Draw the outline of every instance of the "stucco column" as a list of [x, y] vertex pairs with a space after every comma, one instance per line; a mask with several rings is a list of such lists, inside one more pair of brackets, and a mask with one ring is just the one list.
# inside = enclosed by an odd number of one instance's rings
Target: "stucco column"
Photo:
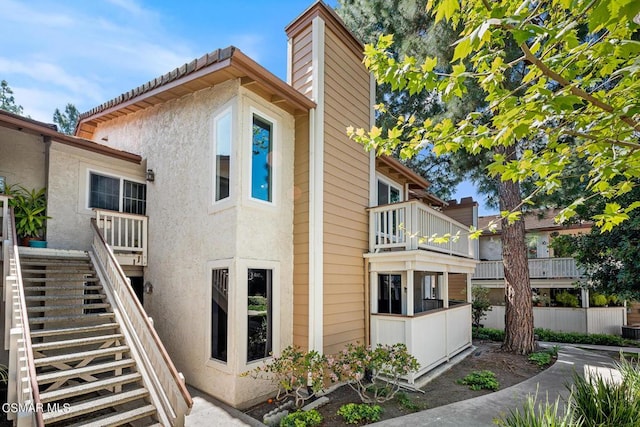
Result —
[[444, 272], [443, 276], [442, 289], [441, 288], [442, 293], [441, 293], [443, 301], [443, 307], [448, 309], [449, 305], [449, 300], [448, 277], [449, 273], [448, 272]]
[[406, 273], [406, 284], [407, 288], [406, 296], [407, 294], [406, 313], [407, 316], [414, 316], [414, 269], [409, 269]]
[[466, 273], [466, 299], [468, 303], [472, 303], [473, 298], [472, 297], [472, 276], [470, 273]]

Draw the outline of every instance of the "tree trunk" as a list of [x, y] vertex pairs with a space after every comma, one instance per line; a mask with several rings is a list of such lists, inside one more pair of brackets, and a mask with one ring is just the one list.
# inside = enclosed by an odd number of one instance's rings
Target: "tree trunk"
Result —
[[[505, 288], [505, 340], [502, 347], [505, 351], [520, 354], [527, 354], [535, 351], [532, 299], [528, 263], [524, 218], [518, 220], [510, 225], [506, 219], [502, 219], [502, 253], [504, 266]], [[498, 185], [501, 211], [521, 211], [520, 205], [522, 201], [519, 184], [511, 181], [500, 181]], [[496, 151], [501, 151], [508, 158], [514, 158], [516, 154], [515, 146], [505, 148], [501, 147]]]

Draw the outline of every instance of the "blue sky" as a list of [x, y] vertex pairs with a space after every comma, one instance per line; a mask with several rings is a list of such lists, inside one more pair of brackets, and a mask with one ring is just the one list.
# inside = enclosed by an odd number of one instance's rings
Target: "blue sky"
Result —
[[[73, 103], [82, 113], [145, 82], [215, 49], [234, 45], [282, 79], [286, 80], [286, 36], [283, 28], [306, 9], [314, 0], [166, 1], [120, 0], [29, 0], [0, 0], [2, 23], [0, 27], [0, 79], [7, 80], [14, 92], [16, 102], [24, 107], [24, 113], [37, 120], [51, 122], [55, 108], [63, 109], [67, 103]], [[472, 185], [461, 185], [457, 197], [472, 195], [478, 200]], [[336, 6], [337, 0], [325, 0], [330, 6]]]

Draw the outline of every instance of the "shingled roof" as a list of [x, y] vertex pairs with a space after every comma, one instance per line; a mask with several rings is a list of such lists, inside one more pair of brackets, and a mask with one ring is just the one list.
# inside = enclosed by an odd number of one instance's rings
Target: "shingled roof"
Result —
[[92, 140], [94, 131], [99, 123], [163, 103], [203, 89], [209, 88], [228, 80], [237, 79], [246, 87], [293, 114], [307, 111], [317, 104], [274, 75], [235, 47], [231, 46], [213, 51], [189, 62], [116, 97], [80, 115], [76, 135]]

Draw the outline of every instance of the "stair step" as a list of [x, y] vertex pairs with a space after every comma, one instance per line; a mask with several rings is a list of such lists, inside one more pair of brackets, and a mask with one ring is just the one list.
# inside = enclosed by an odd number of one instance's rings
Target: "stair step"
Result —
[[63, 282], [96, 282], [100, 280], [96, 277], [80, 278], [59, 278], [61, 277], [53, 278], [35, 278], [25, 277], [22, 282], [29, 283], [40, 283]]
[[41, 269], [27, 269], [22, 269], [22, 274], [70, 274], [68, 275], [75, 274], [93, 274], [94, 270], [91, 268], [81, 268], [83, 269], [76, 268], [72, 269], [66, 268], [60, 268], [43, 270]]
[[74, 347], [94, 344], [113, 340], [124, 340], [124, 334], [112, 334], [110, 335], [106, 335], [91, 337], [57, 341], [32, 344], [33, 349], [38, 351]]
[[79, 300], [96, 299], [102, 299], [107, 296], [104, 294], [90, 294], [76, 293], [78, 294], [60, 295], [50, 295], [44, 296], [40, 295], [36, 296], [25, 296], [25, 301], [45, 301], [64, 300], [81, 299]]
[[51, 329], [31, 330], [31, 334], [30, 334], [32, 338], [41, 337], [63, 335], [80, 333], [97, 332], [101, 331], [118, 329], [119, 325], [116, 323], [107, 323], [103, 324], [91, 326], [77, 327], [67, 328]]
[[25, 292], [31, 291], [35, 292], [52, 291], [77, 290], [84, 290], [82, 291], [91, 290], [100, 290], [103, 288], [102, 285], [96, 285], [84, 286], [80, 285], [72, 286], [74, 285], [66, 286], [48, 286], [45, 285], [41, 286], [32, 286], [24, 287]]
[[40, 306], [28, 307], [28, 313], [38, 313], [54, 311], [70, 310], [81, 309], [87, 310], [88, 309], [100, 309], [109, 308], [111, 304], [105, 303], [96, 303], [94, 304], [81, 304], [71, 305], [49, 306]]
[[68, 419], [100, 410], [106, 408], [111, 407], [129, 402], [146, 397], [149, 393], [146, 389], [141, 388], [131, 391], [114, 394], [80, 403], [71, 405], [68, 411], [44, 412], [43, 416], [45, 423], [51, 423]]
[[87, 258], [86, 260], [82, 259], [77, 259], [66, 261], [62, 260], [44, 259], [29, 258], [25, 258], [21, 256], [21, 265], [30, 266], [41, 266], [50, 267], [48, 266], [56, 267], [60, 266], [67, 267], [86, 267], [90, 265], [90, 260]]
[[60, 316], [33, 317], [30, 317], [29, 320], [30, 324], [40, 324], [54, 322], [79, 321], [91, 321], [100, 320], [101, 318], [110, 319], [115, 317], [115, 314], [111, 312], [104, 313], [95, 313], [78, 315]]
[[95, 350], [80, 352], [76, 352], [60, 355], [47, 357], [37, 358], [33, 361], [36, 367], [40, 367], [60, 363], [66, 363], [81, 360], [88, 358], [94, 358], [113, 355], [121, 353], [125, 353], [129, 351], [129, 347], [125, 345], [118, 346]]
[[63, 388], [48, 392], [40, 393], [40, 400], [44, 403], [51, 402], [90, 393], [115, 386], [127, 384], [135, 382], [142, 378], [141, 374], [135, 371], [134, 373], [112, 377], [106, 379], [83, 383], [78, 385]]
[[[156, 412], [154, 405], [147, 405], [135, 409], [124, 412], [119, 412], [115, 414], [95, 419], [88, 423], [84, 423], [74, 424], [68, 427], [112, 427], [124, 425], [131, 422], [148, 416], [153, 416]], [[161, 424], [155, 424], [153, 425], [161, 426]]]
[[53, 383], [59, 381], [75, 378], [85, 375], [91, 375], [101, 373], [108, 372], [135, 366], [136, 362], [132, 359], [128, 358], [121, 360], [89, 365], [84, 367], [39, 374], [36, 377], [37, 381], [39, 385]]

